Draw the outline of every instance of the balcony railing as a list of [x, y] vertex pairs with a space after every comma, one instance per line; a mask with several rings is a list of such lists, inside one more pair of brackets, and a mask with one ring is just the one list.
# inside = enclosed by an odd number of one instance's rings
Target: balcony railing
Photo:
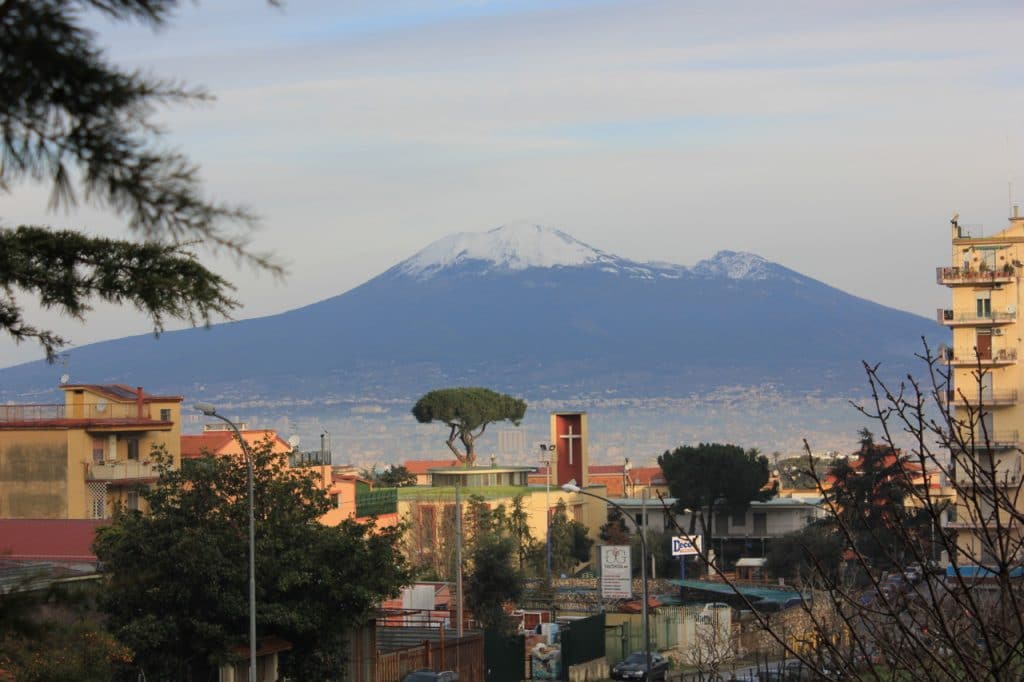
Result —
[[991, 312], [987, 315], [980, 315], [975, 312], [957, 312], [953, 310], [939, 308], [936, 315], [938, 323], [948, 326], [965, 325], [995, 325], [1012, 323], [1016, 318], [1016, 311]]
[[939, 358], [948, 364], [957, 365], [991, 365], [1010, 364], [1017, 361], [1017, 348], [1012, 348], [993, 350], [989, 353], [983, 353], [980, 358], [975, 348], [952, 348], [940, 346]]
[[125, 481], [157, 478], [158, 474], [155, 463], [147, 461], [131, 460], [116, 461], [100, 463], [88, 462], [86, 480], [103, 481]]
[[957, 391], [952, 389], [939, 396], [940, 403], [944, 405], [979, 406], [995, 406], [1016, 404], [1018, 397], [1018, 391], [1014, 389], [1003, 390], [999, 391], [989, 390], [982, 391], [980, 395], [977, 390], [962, 395]]
[[79, 419], [92, 420], [152, 420], [150, 405], [143, 405], [140, 413], [139, 405], [135, 403], [106, 403], [102, 404], [68, 405], [62, 404], [34, 404], [0, 405], [0, 423], [45, 421]]
[[[986, 448], [1000, 449], [1009, 448], [1017, 448], [1020, 442], [1019, 433], [1017, 430], [1006, 430], [990, 431], [984, 435], [979, 427], [974, 433], [974, 441], [973, 448], [976, 453], [980, 453]], [[965, 431], [962, 434], [962, 443], [965, 448], [971, 448], [971, 437], [969, 433]]]
[[1013, 269], [998, 268], [990, 270], [972, 270], [959, 267], [939, 267], [936, 271], [937, 283], [943, 285], [979, 285], [1012, 282], [1016, 276]]

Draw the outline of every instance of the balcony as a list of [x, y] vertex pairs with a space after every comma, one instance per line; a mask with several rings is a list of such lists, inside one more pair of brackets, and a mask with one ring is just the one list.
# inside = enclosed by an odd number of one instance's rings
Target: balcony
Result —
[[936, 271], [937, 284], [951, 286], [962, 286], [967, 285], [972, 286], [1001, 284], [1015, 281], [1016, 275], [1013, 269], [974, 270], [966, 269], [959, 267], [938, 267]]
[[131, 460], [124, 460], [99, 463], [87, 462], [86, 479], [90, 481], [104, 481], [113, 483], [120, 482], [140, 482], [157, 479], [159, 475], [155, 463], [147, 461]]
[[[1015, 430], [1001, 430], [991, 431], [987, 433], [988, 442], [979, 429], [974, 432], [974, 439], [973, 450], [976, 455], [984, 454], [986, 450], [1017, 449], [1020, 444], [1019, 432]], [[961, 439], [965, 449], [971, 449], [971, 434], [964, 428]], [[950, 448], [961, 451], [955, 440], [951, 439]]]
[[53, 404], [34, 404], [0, 405], [0, 428], [40, 428], [76, 426], [92, 430], [116, 430], [120, 428], [153, 428], [170, 427], [171, 421], [153, 418], [148, 404], [141, 405], [134, 403], [94, 403], [79, 405]]
[[1011, 308], [1004, 312], [991, 312], [987, 315], [980, 315], [975, 312], [959, 312], [949, 309], [939, 308], [936, 316], [938, 323], [947, 326], [989, 326], [1009, 324], [1016, 320], [1016, 308]]
[[[993, 479], [991, 473], [980, 469], [972, 472], [962, 472], [958, 466], [956, 480], [959, 485], [966, 487], [991, 488], [993, 484]], [[997, 467], [995, 472], [994, 485], [998, 487], [1017, 487], [1021, 482], [1021, 472], [1017, 469], [1005, 469]]]
[[963, 395], [958, 391], [951, 389], [939, 396], [939, 402], [943, 405], [980, 407], [978, 406], [1003, 406], [1016, 404], [1019, 392], [1015, 389], [997, 391], [985, 390], [979, 395], [976, 389], [972, 392], [968, 391]]
[[949, 365], [958, 366], [997, 366], [1013, 364], [1017, 361], [1017, 348], [993, 350], [989, 353], [983, 353], [980, 358], [975, 348], [951, 348], [940, 345], [939, 356], [942, 361]]

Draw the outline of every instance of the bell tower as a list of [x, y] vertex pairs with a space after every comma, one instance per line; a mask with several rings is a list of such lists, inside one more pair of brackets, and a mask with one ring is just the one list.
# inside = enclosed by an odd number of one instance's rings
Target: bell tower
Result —
[[574, 479], [579, 486], [584, 487], [589, 484], [588, 468], [589, 460], [588, 445], [587, 412], [552, 412], [550, 419], [551, 443], [556, 444], [556, 460], [553, 464], [554, 483], [558, 486]]

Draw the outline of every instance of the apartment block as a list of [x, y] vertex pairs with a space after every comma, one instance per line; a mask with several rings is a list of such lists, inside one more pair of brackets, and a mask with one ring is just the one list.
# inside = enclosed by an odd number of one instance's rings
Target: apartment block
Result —
[[180, 466], [180, 396], [155, 396], [141, 389], [118, 384], [101, 385], [65, 384], [60, 387], [64, 396], [64, 404], [21, 404], [0, 406], [0, 519], [108, 519], [116, 505], [122, 504], [131, 509], [142, 509], [145, 504], [138, 494], [139, 486], [154, 482], [158, 476], [150, 454], [152, 445], [163, 445], [176, 466]]
[[[992, 530], [996, 527], [996, 500], [1016, 500], [1017, 510], [1024, 509], [1024, 500], [1017, 496], [1022, 476], [1021, 427], [1024, 422], [1024, 407], [1018, 397], [1023, 375], [1019, 359], [1024, 332], [1019, 313], [1022, 304], [1024, 265], [1024, 218], [1015, 206], [1007, 228], [986, 236], [981, 230], [961, 225], [956, 217], [952, 220], [951, 265], [937, 269], [937, 282], [951, 289], [952, 308], [938, 310], [937, 320], [952, 331], [952, 346], [939, 348], [940, 360], [950, 373], [950, 389], [939, 398], [950, 408], [955, 443], [951, 449], [952, 476], [960, 492], [952, 528], [957, 529], [960, 565], [985, 565], [993, 562]], [[1020, 529], [1008, 520], [1004, 503], [999, 526], [1017, 536], [1013, 540], [1019, 543]]]

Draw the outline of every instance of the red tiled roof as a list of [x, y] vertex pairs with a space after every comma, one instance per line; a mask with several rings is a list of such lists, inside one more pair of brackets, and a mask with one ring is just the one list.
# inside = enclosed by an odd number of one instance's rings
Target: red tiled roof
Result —
[[181, 435], [181, 458], [186, 459], [197, 458], [201, 456], [204, 450], [214, 453], [218, 451], [232, 439], [234, 435], [230, 432], [223, 431], [219, 432], [209, 432], [197, 435]]
[[[83, 389], [102, 394], [116, 401], [123, 402], [135, 402], [138, 398], [138, 392], [142, 389], [122, 384], [66, 384], [59, 387], [63, 390]], [[175, 401], [180, 402], [184, 400], [182, 396], [158, 396], [142, 391], [142, 398], [144, 402], [157, 401]]]
[[[214, 430], [195, 435], [181, 435], [181, 455], [183, 459], [193, 459], [202, 456], [204, 449], [213, 455], [222, 452], [226, 454], [241, 454], [234, 442], [234, 435], [232, 431], [226, 430]], [[247, 444], [251, 446], [260, 443], [269, 437], [275, 446], [274, 452], [285, 452], [291, 450], [291, 446], [285, 441], [272, 429], [259, 429], [255, 430], [242, 430], [241, 434]]]
[[637, 467], [632, 469], [629, 475], [631, 479], [634, 483], [648, 485], [662, 485], [666, 483], [663, 473], [660, 467]]
[[0, 557], [11, 559], [82, 561], [95, 561], [96, 557], [92, 549], [97, 528], [110, 522], [105, 520], [47, 519], [0, 519]]
[[623, 465], [590, 465], [588, 471], [591, 475], [612, 474], [622, 475], [623, 471]]
[[423, 475], [427, 474], [429, 469], [434, 468], [449, 467], [456, 467], [459, 463], [455, 458], [450, 459], [438, 460], [407, 460], [404, 465], [409, 472], [415, 475]]

